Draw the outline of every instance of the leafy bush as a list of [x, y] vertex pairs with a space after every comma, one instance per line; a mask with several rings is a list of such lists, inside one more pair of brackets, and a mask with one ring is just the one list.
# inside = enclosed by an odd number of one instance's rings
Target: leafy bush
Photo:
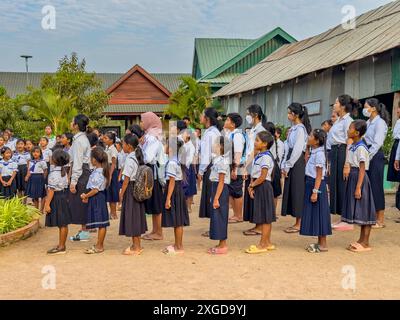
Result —
[[393, 130], [390, 126], [388, 129], [388, 131], [383, 147], [383, 149], [385, 156], [386, 159], [389, 160], [392, 146], [393, 146], [394, 141], [393, 136]]
[[14, 231], [27, 225], [36, 219], [40, 217], [40, 211], [35, 208], [31, 206], [24, 205], [22, 199], [16, 197], [9, 200], [4, 199], [0, 199], [0, 234], [3, 234]]

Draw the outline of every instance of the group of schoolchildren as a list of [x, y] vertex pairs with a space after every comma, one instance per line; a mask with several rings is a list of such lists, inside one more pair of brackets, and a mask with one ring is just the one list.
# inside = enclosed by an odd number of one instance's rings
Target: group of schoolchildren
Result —
[[[116, 220], [118, 204], [122, 204], [120, 220], [119, 235], [132, 238], [132, 245], [124, 251], [124, 255], [140, 255], [143, 251], [141, 240], [163, 240], [163, 228], [174, 228], [175, 242], [162, 250], [166, 255], [184, 254], [183, 229], [191, 224], [189, 215], [197, 189], [201, 185], [199, 218], [210, 218], [209, 230], [201, 235], [219, 242], [207, 252], [212, 255], [222, 255], [228, 252], [228, 225], [245, 221], [252, 223], [254, 227], [242, 233], [246, 236], [260, 236], [260, 242], [244, 250], [249, 254], [265, 253], [277, 249], [271, 239], [272, 224], [277, 220], [276, 210], [278, 197], [282, 196], [282, 216], [290, 215], [296, 219], [294, 225], [286, 229], [285, 233], [317, 237], [319, 242], [307, 245], [306, 250], [311, 253], [328, 252], [327, 238], [333, 230], [351, 230], [353, 224], [361, 226], [360, 238], [346, 249], [355, 252], [371, 251], [369, 239], [372, 228], [384, 228], [383, 154], [382, 147], [386, 136], [388, 116], [384, 106], [376, 99], [368, 99], [362, 109], [363, 116], [370, 120], [352, 120], [357, 108], [354, 100], [348, 94], [336, 98], [331, 120], [325, 121], [320, 129], [311, 129], [307, 108], [299, 103], [292, 103], [288, 108], [288, 120], [292, 123], [285, 142], [280, 140], [282, 130], [267, 120], [260, 106], [250, 105], [245, 120], [249, 127], [245, 132], [241, 130], [244, 121], [238, 113], [229, 113], [223, 123], [216, 109], [207, 108], [201, 116], [204, 131], [190, 127], [190, 120], [186, 118], [171, 125], [167, 141], [163, 136], [161, 119], [152, 112], [141, 114], [141, 124], [131, 126], [121, 142], [113, 131], [101, 135], [95, 131], [80, 138], [86, 127], [74, 135], [65, 133], [52, 149], [48, 148], [49, 140], [46, 136], [40, 140], [40, 146], [30, 146], [28, 141], [18, 140], [14, 151], [7, 147], [2, 148], [1, 173], [1, 195], [11, 197], [18, 193], [33, 199], [38, 208], [40, 199], [44, 199], [42, 206], [47, 214], [45, 226], [58, 227], [60, 231], [59, 244], [47, 254], [61, 254], [66, 252], [66, 242], [69, 224], [77, 224], [72, 217], [75, 206], [71, 201], [71, 193], [78, 195], [82, 203], [86, 204], [86, 215], [82, 220], [82, 230], [71, 241], [89, 241], [88, 230], [98, 229], [98, 243], [87, 250], [86, 254], [104, 253], [104, 242], [110, 217]], [[154, 179], [150, 198], [140, 202], [133, 196], [135, 186], [141, 166], [150, 167]], [[400, 181], [400, 122], [394, 129], [395, 144], [392, 151], [389, 173], [394, 181]], [[72, 181], [87, 175], [83, 188], [71, 182], [72, 159], [79, 159], [76, 154], [82, 150], [82, 169], [77, 177], [72, 172]], [[331, 214], [341, 214], [340, 222], [331, 225]], [[146, 213], [152, 216], [152, 231], [148, 232]], [[84, 147], [86, 143], [91, 145], [88, 152]], [[85, 161], [89, 162], [90, 168], [86, 169]], [[231, 207], [234, 215], [228, 216]]]

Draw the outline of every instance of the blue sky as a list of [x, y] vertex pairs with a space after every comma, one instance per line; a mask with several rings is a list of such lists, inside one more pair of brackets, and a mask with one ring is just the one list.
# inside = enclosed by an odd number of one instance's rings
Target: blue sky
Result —
[[[343, 16], [341, 10], [344, 5], [354, 5], [357, 15], [392, 1], [389, 0], [193, 0], [8, 0], [0, 0], [0, 71], [24, 71], [24, 64], [19, 55], [28, 54], [35, 56], [30, 62], [30, 71], [56, 71], [59, 58], [74, 51], [81, 57], [86, 57], [88, 70], [99, 72], [125, 72], [135, 64], [139, 64], [151, 72], [191, 72], [193, 55], [194, 37], [256, 38], [279, 26], [299, 40], [315, 35], [341, 23]], [[43, 16], [42, 9], [46, 5], [53, 5], [56, 11], [56, 30], [44, 30], [41, 25]]]

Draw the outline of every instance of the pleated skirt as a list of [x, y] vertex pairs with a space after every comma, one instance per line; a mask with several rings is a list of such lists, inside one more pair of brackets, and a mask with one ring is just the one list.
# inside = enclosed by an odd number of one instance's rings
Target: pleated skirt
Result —
[[345, 195], [344, 193], [345, 187], [345, 182], [343, 178], [343, 169], [345, 164], [346, 156], [346, 150], [347, 146], [344, 144], [339, 145], [333, 145], [329, 154], [330, 168], [329, 184], [330, 200], [330, 210], [331, 214], [335, 214], [342, 215], [342, 208]]
[[168, 192], [168, 188], [170, 181], [168, 180], [164, 193], [163, 198], [163, 203], [164, 203], [162, 215], [162, 227], [168, 228], [183, 227], [190, 225], [190, 220], [185, 197], [181, 181], [175, 181], [175, 187], [171, 199], [171, 207], [169, 210], [165, 209], [165, 205]]
[[106, 202], [109, 203], [115, 203], [119, 202], [119, 190], [118, 173], [118, 169], [115, 169], [112, 175], [112, 178], [109, 186], [106, 190]]
[[106, 196], [106, 191], [101, 191], [94, 196], [89, 198], [88, 207], [88, 213], [86, 226], [88, 229], [105, 228], [110, 226], [109, 217], [109, 213], [107, 205]]
[[187, 169], [186, 167], [186, 183], [183, 183], [183, 188], [186, 199], [187, 198], [191, 197], [197, 194], [197, 187], [196, 170], [194, 165], [193, 164]]
[[394, 168], [394, 164], [397, 150], [399, 143], [400, 140], [396, 139], [391, 150], [389, 162], [388, 167], [387, 177], [387, 181], [394, 182], [400, 182], [400, 171], [396, 171]]
[[212, 183], [209, 178], [210, 176], [211, 170], [211, 166], [209, 166], [203, 176], [202, 182], [201, 203], [200, 201], [199, 217], [202, 218], [210, 218], [212, 209], [211, 198], [212, 192], [211, 194]]
[[275, 207], [274, 200], [274, 194], [272, 184], [270, 181], [265, 181], [261, 184], [254, 188], [254, 199], [249, 198], [253, 203], [253, 211], [250, 220], [251, 223], [258, 224], [270, 224], [276, 221]]
[[301, 218], [303, 210], [304, 203], [305, 181], [305, 158], [303, 153], [295, 164], [293, 168], [289, 171], [288, 176], [285, 180], [282, 204], [282, 216], [290, 215], [297, 218]]
[[358, 181], [359, 172], [359, 168], [351, 168], [350, 174], [347, 183], [346, 182], [345, 197], [343, 208], [342, 221], [352, 224], [365, 225], [376, 225], [376, 211], [374, 199], [373, 190], [368, 175], [365, 175], [363, 183], [361, 189], [361, 199], [355, 199], [354, 195]]
[[[163, 200], [163, 189], [158, 179], [154, 180], [154, 185], [151, 198], [150, 198], [144, 202], [145, 206], [146, 213], [152, 215], [157, 215], [162, 213], [163, 207], [162, 198]], [[157, 167], [155, 165], [151, 165], [147, 165], [154, 170], [157, 170]]]
[[[212, 209], [210, 219], [210, 233], [209, 238], [212, 240], [226, 240], [228, 237], [228, 230], [229, 208], [229, 190], [227, 185], [225, 184], [221, 195], [219, 199], [220, 206], [218, 209], [214, 209], [213, 206], [214, 197], [211, 197], [210, 202], [211, 200], [211, 207]], [[219, 182], [211, 182], [211, 194], [215, 196], [217, 189]]]
[[80, 176], [76, 185], [76, 193], [74, 194], [70, 192], [69, 195], [69, 203], [72, 217], [71, 224], [80, 225], [86, 225], [87, 221], [88, 203], [83, 203], [80, 197], [82, 193], [85, 193], [87, 184], [90, 176], [90, 172], [88, 164], [84, 164], [81, 176]]
[[134, 199], [133, 194], [134, 182], [130, 181], [124, 195], [122, 206], [120, 221], [119, 231], [119, 235], [123, 236], [132, 237], [139, 237], [144, 234], [148, 230], [147, 225], [144, 202], [138, 202]]
[[27, 174], [27, 166], [26, 164], [24, 165], [18, 165], [18, 170], [16, 178], [17, 190], [21, 192], [25, 191], [27, 183], [25, 182], [25, 178]]
[[[6, 199], [10, 199], [16, 196], [17, 190], [17, 188], [16, 179], [14, 179], [11, 185], [6, 187], [1, 184], [0, 187], [0, 196]], [[7, 182], [11, 179], [11, 176], [4, 176], [3, 179], [6, 183]]]
[[304, 206], [301, 223], [300, 234], [306, 236], [326, 236], [332, 234], [331, 222], [331, 218], [329, 204], [326, 181], [324, 180], [321, 181], [320, 189], [318, 189], [322, 192], [318, 195], [318, 199], [316, 203], [311, 203], [311, 198], [315, 184], [315, 179], [306, 175], [305, 193], [304, 198]]
[[45, 224], [46, 227], [65, 227], [71, 224], [71, 217], [72, 219], [70, 208], [68, 202], [68, 197], [69, 193], [67, 189], [62, 191], [55, 191], [53, 198], [50, 204], [51, 213], [46, 215], [46, 219]]
[[379, 150], [377, 154], [374, 156], [370, 162], [369, 170], [367, 171], [368, 175], [371, 185], [375, 206], [376, 211], [385, 210], [385, 205], [384, 182], [384, 172], [385, 160], [383, 151]]
[[27, 196], [32, 199], [36, 200], [38, 199], [45, 198], [46, 196], [45, 181], [44, 174], [31, 174], [31, 175], [27, 183], [26, 192], [26, 196]]
[[249, 222], [252, 220], [254, 203], [252, 199], [250, 197], [248, 190], [248, 188], [251, 182], [251, 180], [250, 175], [247, 180], [245, 180], [244, 196], [243, 207], [243, 220]]

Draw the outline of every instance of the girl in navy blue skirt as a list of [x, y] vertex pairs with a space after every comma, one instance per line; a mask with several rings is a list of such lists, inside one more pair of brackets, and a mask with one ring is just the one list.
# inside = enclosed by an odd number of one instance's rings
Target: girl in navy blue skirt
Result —
[[250, 247], [244, 251], [249, 254], [257, 254], [266, 253], [277, 248], [271, 242], [272, 223], [276, 221], [275, 207], [274, 202], [274, 194], [272, 184], [275, 159], [270, 150], [274, 143], [274, 138], [269, 132], [265, 131], [257, 134], [254, 145], [254, 150], [257, 155], [253, 161], [251, 175], [251, 181], [247, 191], [249, 194], [251, 201], [251, 207], [252, 209], [250, 222], [259, 225], [261, 229], [261, 238], [259, 244], [250, 246]]
[[26, 183], [25, 178], [27, 174], [29, 162], [31, 158], [30, 153], [25, 151], [25, 141], [21, 139], [19, 139], [16, 144], [16, 151], [13, 156], [13, 161], [17, 163], [18, 167], [18, 171], [17, 175], [16, 180], [18, 195], [23, 197], [26, 189]]
[[184, 253], [183, 244], [183, 227], [190, 226], [188, 211], [184, 192], [182, 182], [185, 178], [183, 169], [178, 157], [180, 149], [183, 147], [184, 143], [181, 139], [176, 138], [171, 140], [168, 146], [169, 161], [167, 163], [165, 175], [167, 182], [164, 193], [164, 205], [162, 217], [162, 227], [167, 228], [174, 227], [175, 241], [174, 245], [167, 246], [163, 251], [166, 254], [180, 254]]
[[1, 150], [2, 160], [0, 163], [0, 180], [1, 184], [0, 189], [0, 196], [4, 198], [9, 199], [15, 197], [17, 192], [16, 180], [16, 176], [18, 171], [18, 167], [17, 163], [12, 160], [12, 153], [11, 149], [7, 147], [3, 147]]
[[52, 168], [48, 178], [47, 195], [44, 210], [46, 214], [46, 227], [58, 227], [59, 231], [59, 242], [57, 246], [47, 251], [47, 254], [52, 255], [66, 254], [66, 242], [68, 234], [68, 226], [71, 222], [71, 214], [68, 202], [68, 179], [66, 166], [69, 162], [69, 154], [62, 150], [55, 150], [51, 159]]
[[327, 165], [326, 152], [326, 133], [321, 128], [313, 130], [308, 139], [308, 144], [311, 148], [311, 153], [305, 169], [306, 179], [304, 199], [304, 205], [301, 223], [300, 234], [306, 236], [318, 236], [318, 243], [307, 246], [306, 250], [311, 253], [327, 252], [327, 236], [332, 234], [329, 203], [327, 191], [326, 178]]
[[108, 162], [110, 166], [110, 182], [109, 186], [106, 191], [106, 199], [110, 206], [111, 219], [118, 219], [117, 212], [117, 204], [119, 200], [119, 194], [118, 171], [118, 152], [115, 146], [116, 138], [116, 134], [111, 131], [107, 131], [103, 136], [102, 141], [106, 146], [105, 151], [108, 156]]
[[88, 230], [98, 228], [98, 238], [97, 243], [84, 252], [87, 254], [96, 254], [104, 252], [104, 243], [107, 227], [110, 226], [109, 219], [109, 214], [107, 206], [105, 191], [110, 178], [110, 171], [107, 153], [100, 147], [96, 147], [91, 152], [91, 162], [94, 168], [90, 176], [86, 188], [89, 190], [81, 195], [81, 198], [84, 203], [88, 203], [88, 213], [86, 227]]
[[211, 201], [212, 209], [210, 217], [210, 240], [219, 240], [219, 244], [215, 247], [209, 249], [207, 253], [214, 255], [226, 254], [228, 251], [227, 240], [228, 236], [229, 204], [229, 190], [228, 186], [231, 182], [230, 177], [230, 160], [229, 156], [232, 148], [229, 140], [221, 136], [216, 141], [213, 146], [213, 152], [216, 156], [213, 160], [209, 179], [211, 182]]
[[48, 168], [46, 162], [42, 158], [42, 152], [40, 147], [37, 146], [32, 148], [30, 166], [27, 175], [25, 179], [27, 182], [26, 196], [32, 199], [35, 207], [39, 209], [39, 201], [45, 198], [46, 194], [45, 184], [46, 176], [47, 178]]
[[347, 223], [361, 225], [361, 231], [359, 240], [349, 245], [347, 249], [353, 252], [363, 252], [371, 250], [369, 240], [372, 226], [376, 224], [376, 211], [373, 191], [368, 174], [366, 173], [370, 167], [370, 156], [366, 142], [362, 138], [367, 130], [367, 123], [363, 120], [356, 120], [349, 126], [348, 135], [353, 141], [348, 153], [347, 160], [351, 168], [346, 184], [342, 220]]

